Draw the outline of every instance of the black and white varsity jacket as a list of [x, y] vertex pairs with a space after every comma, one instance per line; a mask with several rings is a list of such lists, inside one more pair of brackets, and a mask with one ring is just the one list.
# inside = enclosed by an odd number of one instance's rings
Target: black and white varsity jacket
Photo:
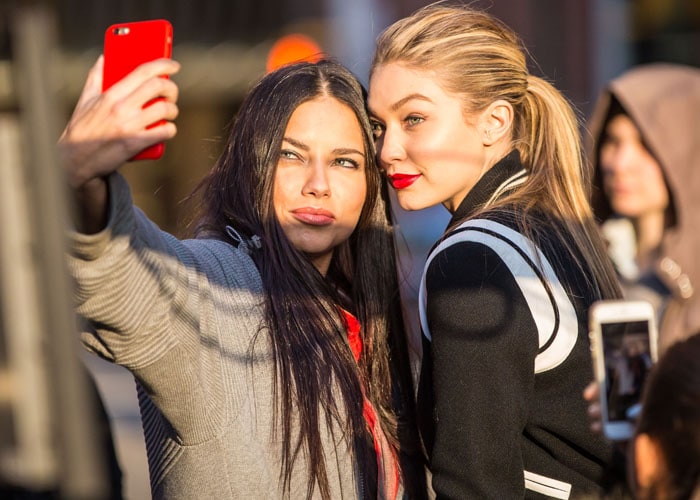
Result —
[[[418, 396], [419, 423], [432, 474], [433, 486], [438, 498], [477, 499], [550, 498], [565, 499], [598, 492], [613, 459], [613, 448], [602, 436], [590, 432], [582, 390], [593, 379], [586, 320], [590, 304], [598, 298], [560, 239], [562, 233], [544, 222], [531, 221], [539, 246], [519, 232], [513, 218], [502, 212], [485, 212], [451, 230], [432, 248], [425, 266], [419, 299], [424, 348]], [[526, 180], [527, 175], [515, 150], [484, 175], [455, 212], [452, 220], [461, 220]]]

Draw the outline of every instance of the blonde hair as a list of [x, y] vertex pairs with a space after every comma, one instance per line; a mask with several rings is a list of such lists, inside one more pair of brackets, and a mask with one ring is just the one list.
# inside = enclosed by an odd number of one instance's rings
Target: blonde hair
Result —
[[564, 238], [576, 260], [580, 254], [595, 277], [603, 296], [619, 296], [619, 289], [589, 203], [590, 173], [583, 163], [577, 117], [571, 105], [552, 84], [528, 72], [526, 52], [518, 36], [502, 22], [489, 14], [465, 5], [451, 5], [439, 2], [422, 8], [389, 26], [378, 38], [369, 76], [381, 65], [396, 62], [413, 69], [432, 73], [446, 92], [460, 97], [465, 116], [481, 111], [497, 100], [506, 100], [514, 109], [511, 143], [520, 153], [521, 160], [529, 175], [527, 182], [490, 209], [511, 205], [522, 207], [523, 213], [518, 222], [523, 230], [528, 233], [527, 215], [534, 210], [549, 218], [560, 220], [570, 237]]

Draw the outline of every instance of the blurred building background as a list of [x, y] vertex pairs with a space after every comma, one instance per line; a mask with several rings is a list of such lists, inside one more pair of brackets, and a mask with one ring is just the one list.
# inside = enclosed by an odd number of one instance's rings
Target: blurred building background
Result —
[[[215, 161], [228, 126], [244, 93], [264, 72], [267, 55], [274, 41], [288, 33], [301, 33], [313, 37], [325, 51], [343, 61], [365, 82], [375, 37], [386, 25], [429, 2], [418, 0], [129, 0], [52, 0], [42, 1], [1, 0], [0, 5], [0, 139], [21, 141], [20, 136], [2, 132], [3, 118], [18, 112], [18, 55], [15, 12], [33, 5], [48, 11], [54, 30], [45, 75], [56, 106], [57, 122], [66, 123], [88, 71], [100, 53], [105, 28], [114, 23], [142, 19], [167, 18], [174, 27], [173, 57], [182, 63], [182, 71], [174, 77], [180, 87], [178, 137], [168, 143], [162, 160], [129, 164], [122, 169], [132, 184], [136, 203], [163, 228], [180, 236], [187, 234], [187, 219], [179, 204]], [[475, 0], [470, 4], [487, 9], [515, 29], [521, 36], [534, 61], [530, 70], [549, 79], [569, 97], [585, 119], [604, 82], [635, 64], [657, 61], [678, 62], [700, 67], [700, 2], [696, 0]], [[92, 358], [86, 362], [96, 376], [113, 423], [129, 499], [148, 498], [148, 475], [133, 382], [127, 372]], [[396, 207], [402, 268], [406, 277], [405, 300], [410, 313], [414, 311], [415, 287], [425, 252], [443, 229], [448, 214], [441, 208], [408, 214]], [[8, 300], [0, 301], [0, 329], [5, 340], [12, 335], [7, 323]], [[3, 388], [3, 351], [0, 344], [0, 400]]]

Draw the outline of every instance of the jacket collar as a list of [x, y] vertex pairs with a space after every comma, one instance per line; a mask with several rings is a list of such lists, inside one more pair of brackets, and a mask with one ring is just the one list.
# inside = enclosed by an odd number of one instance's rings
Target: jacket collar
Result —
[[525, 182], [528, 176], [527, 172], [521, 164], [519, 152], [514, 149], [485, 173], [471, 190], [453, 214], [448, 227], [449, 227], [470, 217], [479, 210], [489, 205], [516, 187]]

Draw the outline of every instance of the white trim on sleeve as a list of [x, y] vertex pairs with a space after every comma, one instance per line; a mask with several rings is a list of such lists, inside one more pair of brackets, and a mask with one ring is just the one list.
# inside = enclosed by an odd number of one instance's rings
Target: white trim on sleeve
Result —
[[550, 478], [527, 471], [524, 471], [525, 483], [525, 489], [536, 492], [552, 498], [568, 500], [571, 493], [571, 484]]
[[498, 255], [508, 267], [521, 290], [527, 302], [537, 327], [540, 351], [535, 360], [535, 373], [540, 373], [554, 368], [563, 363], [572, 351], [578, 338], [578, 322], [575, 309], [551, 265], [539, 248], [521, 234], [499, 223], [483, 219], [476, 219], [465, 222], [458, 227], [453, 235], [449, 236], [435, 247], [427, 259], [420, 285], [418, 302], [421, 327], [427, 339], [431, 340], [426, 314], [427, 296], [425, 281], [427, 270], [434, 257], [446, 248], [458, 242], [475, 242], [489, 247]]

